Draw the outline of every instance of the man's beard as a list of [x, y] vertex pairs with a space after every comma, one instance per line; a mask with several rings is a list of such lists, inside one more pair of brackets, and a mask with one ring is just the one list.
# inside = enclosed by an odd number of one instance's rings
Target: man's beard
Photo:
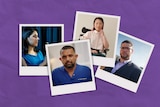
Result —
[[121, 53], [121, 58], [125, 60], [129, 60], [129, 55], [122, 55]]
[[[70, 69], [74, 67], [76, 65], [74, 63], [70, 62], [66, 62], [64, 65], [65, 67]], [[68, 65], [68, 63], [69, 63], [69, 64]]]

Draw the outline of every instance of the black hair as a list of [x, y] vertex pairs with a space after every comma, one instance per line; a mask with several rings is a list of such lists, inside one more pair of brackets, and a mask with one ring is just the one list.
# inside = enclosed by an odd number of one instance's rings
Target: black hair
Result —
[[[102, 28], [103, 30], [104, 22], [102, 17], [96, 17], [93, 22], [93, 26], [94, 26], [94, 24], [97, 19], [101, 20], [103, 24]], [[95, 31], [95, 27], [93, 27], [93, 31], [94, 29]]]
[[65, 46], [63, 46], [60, 51], [60, 55], [62, 51], [62, 50], [73, 49], [74, 53], [75, 52], [75, 48], [73, 46], [67, 45]]
[[[22, 50], [23, 54], [27, 54], [28, 52], [28, 46], [30, 45], [27, 39], [34, 31], [38, 32], [38, 30], [34, 28], [29, 28], [31, 29], [23, 30], [22, 35], [22, 48], [23, 52]], [[39, 50], [36, 46], [34, 49], [35, 52], [38, 52]]]
[[131, 44], [132, 47], [133, 45], [133, 43], [132, 42], [128, 40], [124, 40], [121, 44], [126, 43]]

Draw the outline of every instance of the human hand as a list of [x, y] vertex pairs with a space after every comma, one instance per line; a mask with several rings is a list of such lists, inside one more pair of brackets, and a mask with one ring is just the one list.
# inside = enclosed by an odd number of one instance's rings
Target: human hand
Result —
[[91, 53], [96, 54], [98, 54], [98, 51], [94, 50], [91, 50]]
[[100, 36], [104, 36], [105, 35], [103, 30], [100, 31]]
[[106, 67], [104, 66], [100, 66], [100, 70], [101, 68], [102, 70]]
[[27, 64], [24, 58], [22, 56], [22, 66], [27, 66]]

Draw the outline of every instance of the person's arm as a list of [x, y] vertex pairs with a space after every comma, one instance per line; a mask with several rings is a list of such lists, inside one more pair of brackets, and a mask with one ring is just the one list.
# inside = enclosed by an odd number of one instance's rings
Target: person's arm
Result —
[[132, 73], [130, 80], [137, 83], [141, 73], [141, 70], [138, 66]]
[[[89, 31], [83, 35], [83, 38], [86, 39], [90, 39], [91, 37], [91, 32], [94, 30], [90, 30], [92, 31]], [[98, 53], [98, 51], [93, 49], [91, 49], [91, 53], [96, 54]], [[91, 45], [91, 47], [92, 47], [92, 46]]]
[[87, 32], [83, 35], [83, 39], [90, 39], [90, 36], [89, 31]]
[[106, 39], [103, 29], [101, 32], [101, 36], [104, 48], [107, 49], [109, 48], [109, 44], [107, 38]]
[[24, 58], [22, 56], [22, 66], [27, 66], [27, 64]]
[[45, 57], [42, 63], [38, 65], [41, 66], [46, 66], [47, 64], [47, 58]]

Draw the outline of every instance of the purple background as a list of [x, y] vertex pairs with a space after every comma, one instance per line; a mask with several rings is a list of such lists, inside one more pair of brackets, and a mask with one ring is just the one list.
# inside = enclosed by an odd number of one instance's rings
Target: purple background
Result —
[[[157, 0], [150, 0], [150, 2], [145, 0], [69, 0], [22, 0], [0, 0], [0, 67], [0, 107], [108, 107], [160, 107], [160, 96], [159, 92], [160, 88], [160, 72], [159, 65], [158, 61], [160, 57], [160, 11], [160, 2]], [[141, 82], [138, 90], [136, 94], [96, 78], [97, 89], [96, 91], [80, 93], [51, 97], [49, 84], [48, 77], [19, 77], [18, 61], [19, 57], [18, 52], [19, 50], [18, 45], [19, 41], [18, 36], [18, 24], [64, 24], [65, 41], [72, 40], [73, 31], [75, 15], [76, 11], [81, 11], [101, 13], [104, 14], [117, 15], [121, 16], [120, 30], [124, 32], [129, 34], [134, 35], [139, 38], [149, 42], [155, 44], [155, 47], [151, 56], [147, 67]], [[96, 71], [97, 66], [95, 66]]]

